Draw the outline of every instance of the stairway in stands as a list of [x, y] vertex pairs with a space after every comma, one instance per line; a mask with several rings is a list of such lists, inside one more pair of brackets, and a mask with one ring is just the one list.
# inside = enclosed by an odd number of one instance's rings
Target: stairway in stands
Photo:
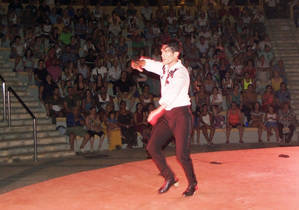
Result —
[[295, 112], [297, 116], [297, 120], [299, 120], [298, 115], [299, 117], [299, 28], [296, 28], [293, 22], [289, 19], [274, 19], [270, 20], [267, 20], [266, 24], [267, 30], [269, 34], [276, 58], [276, 60], [281, 59], [283, 60], [285, 67], [288, 84], [288, 88], [291, 94], [291, 105]]
[[[6, 80], [7, 86], [11, 86], [33, 113], [37, 119], [38, 154], [38, 159], [65, 157], [75, 155], [70, 149], [66, 136], [61, 135], [56, 129], [56, 126], [47, 118], [45, 110], [41, 105], [37, 97], [32, 96], [26, 83], [20, 81], [18, 73], [13, 72], [12, 69], [13, 64], [9, 60], [7, 56], [9, 53], [8, 49], [1, 49], [0, 62], [0, 73], [5, 80]], [[33, 142], [33, 121], [31, 117], [13, 95], [11, 97], [11, 105], [12, 109], [11, 113], [11, 122], [12, 126], [8, 128], [8, 122], [2, 120], [3, 113], [3, 109], [2, 86], [1, 86], [0, 109], [0, 162], [5, 163], [23, 160], [32, 160], [34, 151]]]

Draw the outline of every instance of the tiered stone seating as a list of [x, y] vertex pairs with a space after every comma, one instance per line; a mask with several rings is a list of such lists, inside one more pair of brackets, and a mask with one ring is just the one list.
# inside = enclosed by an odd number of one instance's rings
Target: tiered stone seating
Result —
[[[37, 118], [38, 153], [38, 159], [44, 158], [63, 157], [74, 155], [74, 152], [71, 151], [66, 136], [61, 135], [56, 129], [56, 126], [52, 124], [51, 120], [47, 118], [46, 113], [39, 100], [30, 94], [30, 88], [28, 88], [26, 82], [22, 81], [17, 73], [12, 71], [12, 67], [13, 63], [9, 61], [8, 57], [9, 53], [9, 49], [0, 49], [0, 73], [7, 82], [7, 87], [11, 86], [17, 93], [34, 114]], [[34, 150], [33, 145], [33, 132], [32, 119], [31, 117], [13, 95], [11, 98], [11, 123], [12, 125], [9, 129], [7, 121], [0, 121], [0, 162], [11, 162], [15, 160], [19, 160], [32, 159]], [[3, 115], [3, 99], [1, 94], [0, 101], [0, 115]]]

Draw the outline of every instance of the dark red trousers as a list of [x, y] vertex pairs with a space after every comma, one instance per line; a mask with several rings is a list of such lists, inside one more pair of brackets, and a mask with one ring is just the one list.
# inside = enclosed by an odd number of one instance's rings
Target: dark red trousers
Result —
[[189, 183], [191, 184], [196, 182], [196, 178], [194, 172], [192, 161], [190, 157], [190, 149], [192, 126], [192, 115], [189, 106], [185, 106], [181, 107], [178, 107], [164, 113], [164, 114], [153, 127], [150, 139], [147, 148], [148, 151], [152, 157], [152, 159], [160, 171], [161, 175], [166, 179], [170, 179], [174, 178], [174, 173], [167, 164], [165, 157], [162, 152], [162, 148], [168, 141], [171, 136], [174, 136], [175, 140], [176, 148], [176, 155], [177, 159], [181, 164], [186, 176]]

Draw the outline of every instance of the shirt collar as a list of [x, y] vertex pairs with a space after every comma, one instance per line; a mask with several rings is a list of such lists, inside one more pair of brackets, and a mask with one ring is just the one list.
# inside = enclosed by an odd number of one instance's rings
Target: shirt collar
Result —
[[180, 59], [176, 62], [178, 63], [176, 63], [170, 68], [168, 68], [168, 65], [165, 65], [166, 68], [165, 68], [168, 72], [177, 68], [181, 66], [182, 66], [181, 60]]

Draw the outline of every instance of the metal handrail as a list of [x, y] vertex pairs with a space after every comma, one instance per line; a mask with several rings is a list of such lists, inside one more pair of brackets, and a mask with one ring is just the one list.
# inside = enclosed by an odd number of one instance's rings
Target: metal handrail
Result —
[[37, 131], [36, 118], [34, 114], [32, 113], [28, 107], [23, 101], [11, 87], [9, 87], [7, 88], [7, 92], [8, 110], [8, 126], [11, 127], [11, 108], [10, 93], [12, 93], [17, 99], [25, 109], [30, 115], [32, 117], [33, 121], [33, 129], [34, 147], [34, 161], [37, 161]]
[[2, 82], [2, 86], [3, 102], [3, 121], [7, 120], [6, 119], [6, 83], [3, 77], [0, 75], [0, 79]]

